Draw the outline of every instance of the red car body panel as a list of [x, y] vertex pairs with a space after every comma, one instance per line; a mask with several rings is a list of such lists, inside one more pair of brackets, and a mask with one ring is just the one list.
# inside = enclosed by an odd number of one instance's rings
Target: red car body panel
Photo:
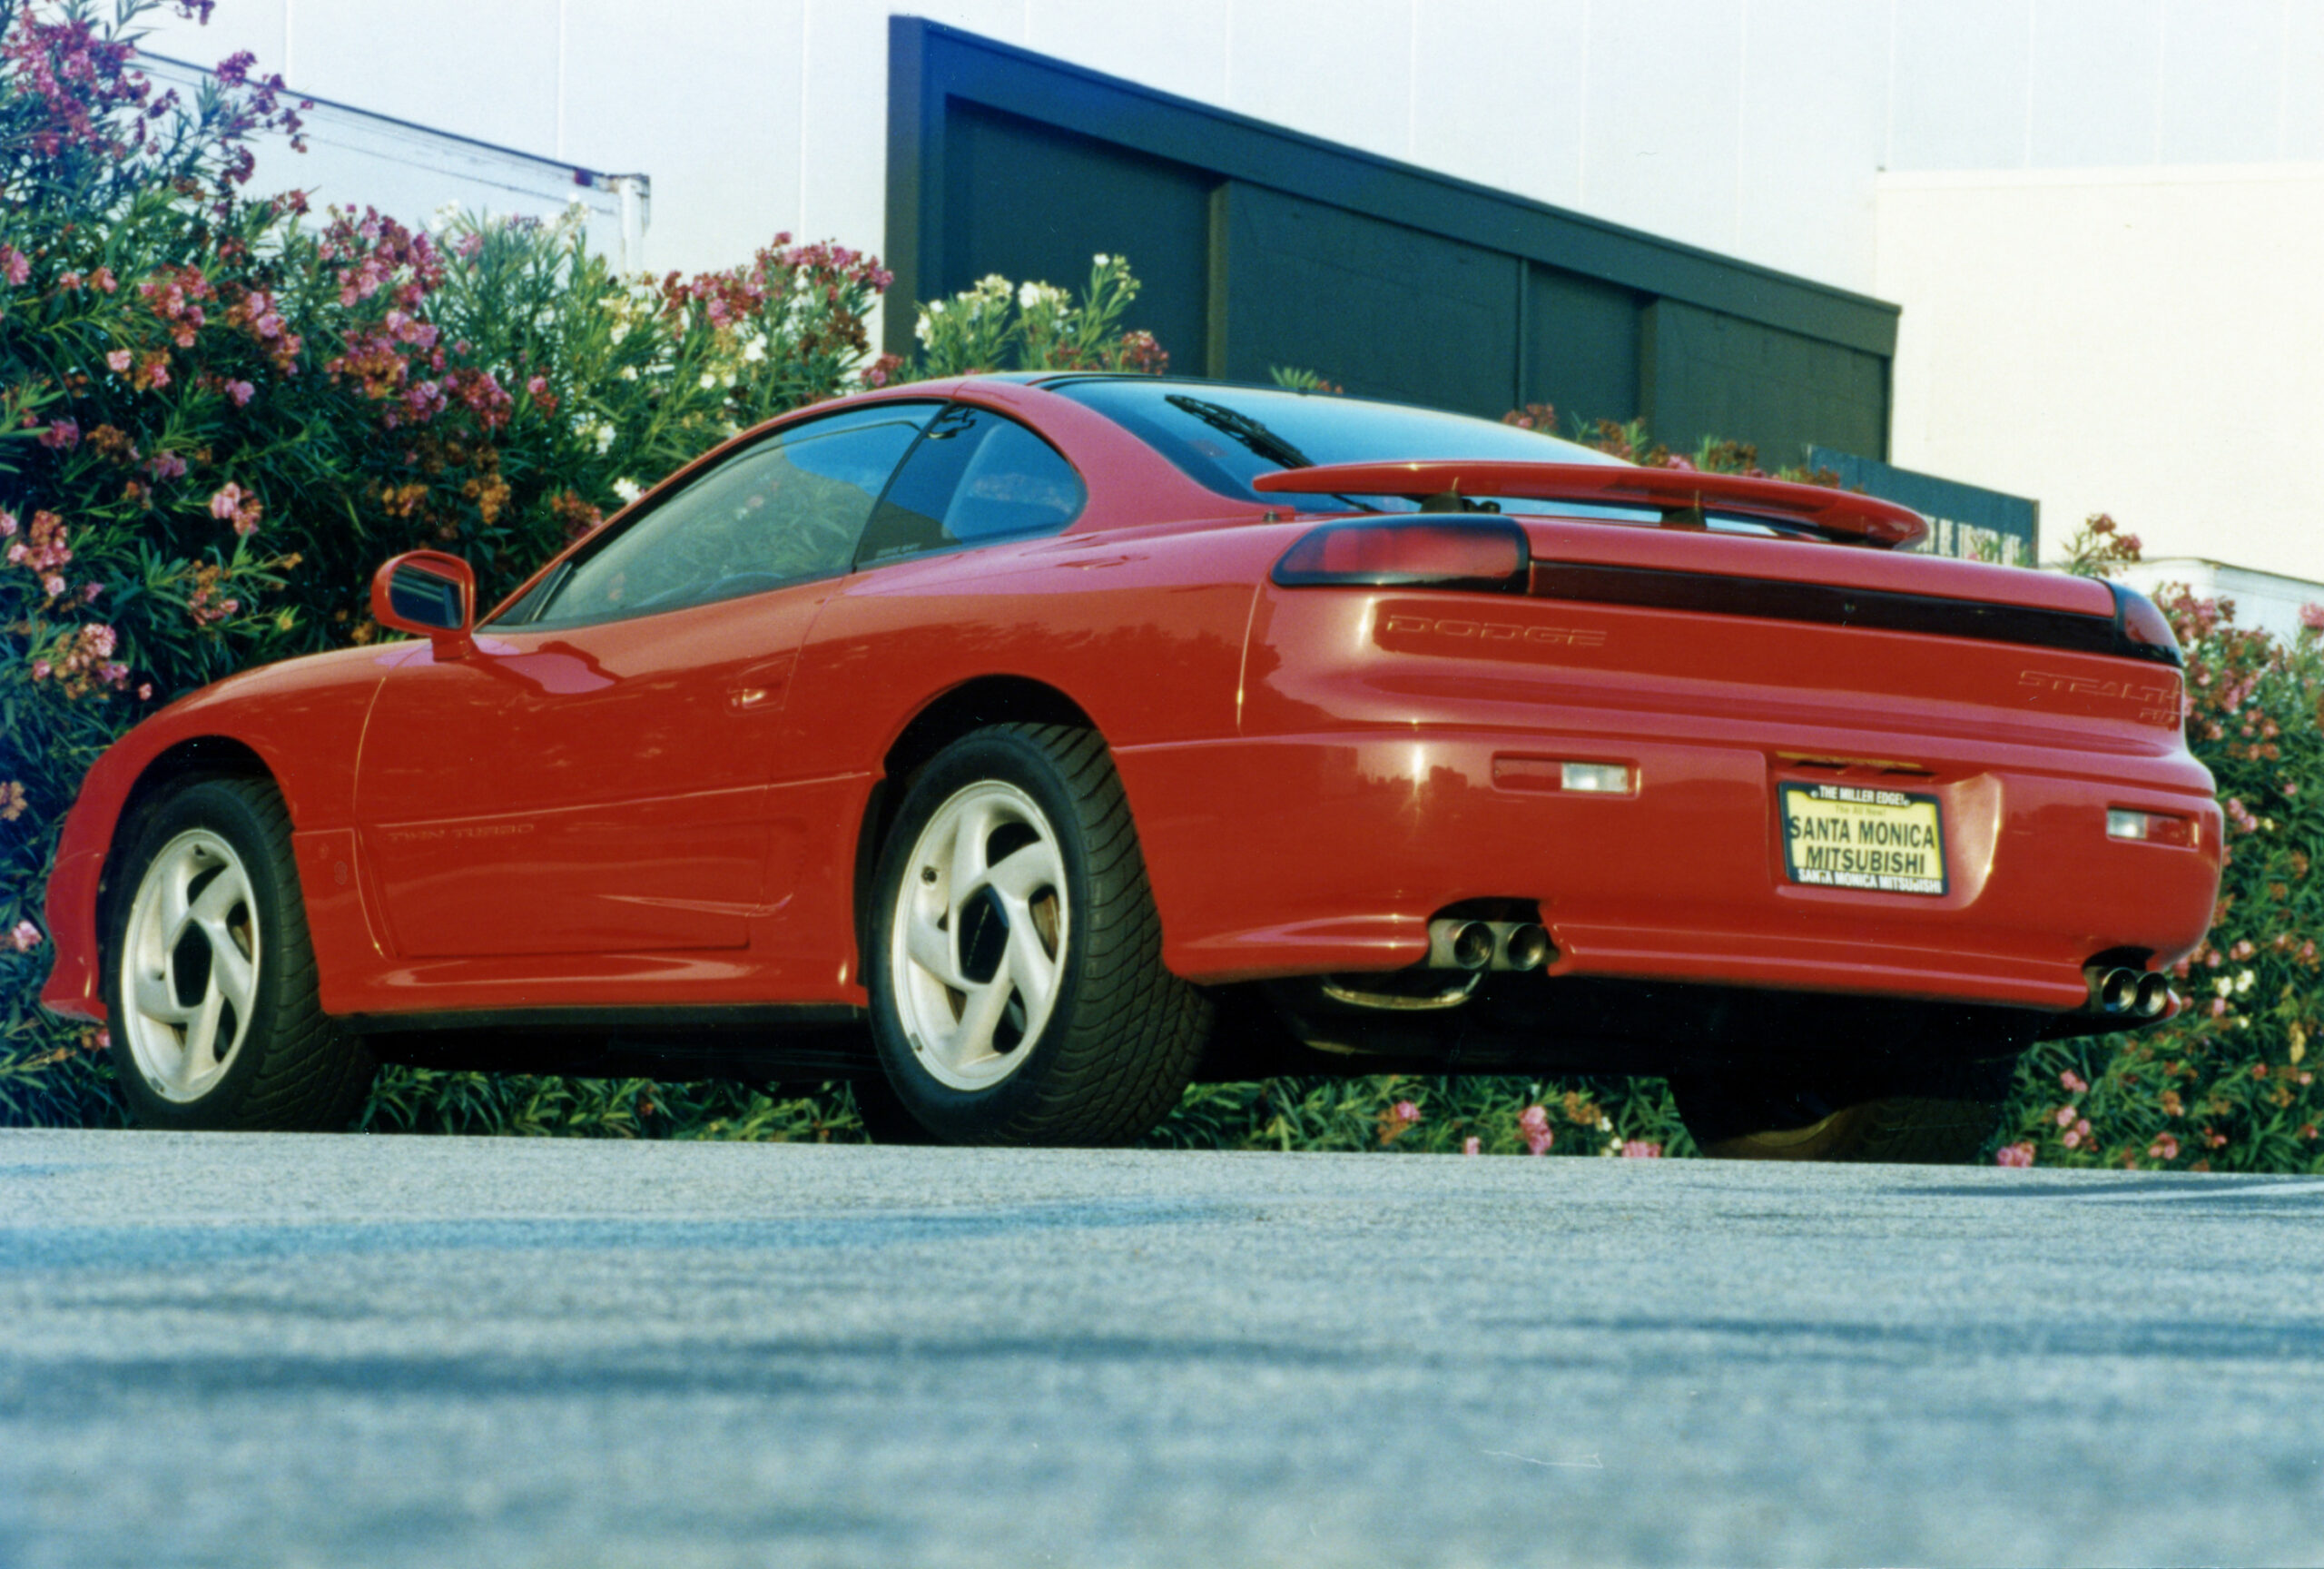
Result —
[[[885, 399], [961, 398], [1035, 425], [1085, 479], [1088, 506], [1061, 535], [931, 555], [736, 599], [565, 630], [480, 627], [473, 655], [440, 661], [423, 641], [343, 651], [246, 673], [170, 706], [103, 755], [68, 819], [48, 901], [57, 960], [42, 1000], [56, 1012], [99, 1021], [98, 883], [135, 786], [165, 753], [222, 737], [257, 755], [285, 794], [328, 1012], [379, 1018], [527, 1008], [779, 1003], [860, 1004], [858, 842], [890, 749], [928, 706], [976, 680], [1039, 683], [1085, 713], [1112, 747], [1145, 853], [1172, 972], [1199, 982], [1400, 969], [1424, 955], [1431, 914], [1466, 899], [1536, 900], [1559, 952], [1551, 972], [2077, 1009], [2093, 954], [2135, 949], [2162, 969], [2192, 951], [2211, 920], [2221, 836], [2209, 775], [2182, 745], [2178, 671], [2162, 664], [2007, 642], [1558, 598], [1548, 564], [1647, 569], [2106, 616], [2110, 590], [2083, 579], [1823, 544], [1527, 518], [1533, 593], [1491, 595], [1398, 587], [1277, 587], [1269, 568], [1321, 519], [1214, 494], [1103, 415], [1036, 386], [981, 380], [898, 390]], [[1807, 887], [1787, 880], [1777, 788], [1791, 780], [1906, 787], [1941, 799], [1952, 878], [1942, 897]], [[2189, 846], [2109, 839], [2108, 808], [2147, 810], [2191, 823]], [[1562, 762], [1620, 763], [1635, 772], [1630, 794], [1581, 794], [1555, 787]]]

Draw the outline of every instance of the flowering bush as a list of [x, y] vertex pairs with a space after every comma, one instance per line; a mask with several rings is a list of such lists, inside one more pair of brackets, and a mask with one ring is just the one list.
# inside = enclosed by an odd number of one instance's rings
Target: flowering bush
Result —
[[[2289, 646], [2260, 630], [2236, 627], [2231, 601], [2199, 599], [2179, 588], [2159, 600], [2186, 653], [2187, 731], [2191, 749], [2213, 770], [2227, 820], [2222, 886], [2212, 931], [2176, 978], [2191, 1006], [2178, 1019], [2134, 1034], [2049, 1043], [2022, 1061], [1998, 1163], [2283, 1172], [2324, 1170], [2324, 1106], [2305, 1058], [2324, 1016], [2324, 890], [2314, 872], [2324, 854], [2324, 816], [2316, 801], [2324, 769], [2324, 655], [2311, 628]], [[2139, 559], [2139, 541], [2104, 516], [2092, 518], [2069, 544], [2066, 568], [2097, 576]]]
[[1159, 373], [1167, 369], [1168, 356], [1149, 332], [1122, 330], [1118, 323], [1140, 288], [1125, 257], [1095, 255], [1088, 285], [1078, 305], [1065, 289], [1035, 281], [1015, 285], [997, 275], [988, 276], [971, 289], [921, 307], [915, 331], [921, 350], [915, 374], [933, 378], [996, 370], [1077, 370]]
[[[1650, 438], [1642, 417], [1622, 422], [1602, 418], [1592, 420], [1574, 420], [1569, 439], [1626, 461], [1651, 468], [1768, 478], [1838, 488], [1839, 477], [1833, 469], [1791, 467], [1768, 470], [1759, 465], [1758, 449], [1754, 444], [1705, 436], [1691, 457], [1676, 452]], [[1558, 412], [1552, 404], [1534, 403], [1502, 415], [1502, 423], [1558, 436]]]
[[1424, 1077], [1388, 1075], [1358, 1079], [1277, 1079], [1256, 1082], [1196, 1085], [1147, 1144], [1160, 1148], [1354, 1151], [1390, 1147], [1422, 1153], [1509, 1154], [1642, 1158], [1697, 1152], [1660, 1079], [1543, 1080], [1508, 1077]]
[[256, 134], [297, 133], [297, 108], [241, 54], [227, 60], [191, 104], [136, 72], [133, 24], [153, 3], [0, 0], [0, 1120], [76, 1120], [106, 1114], [101, 1032], [48, 1020], [34, 1001], [49, 957], [38, 914], [61, 817], [96, 753], [156, 705], [249, 664], [369, 638], [367, 581], [380, 558], [421, 544], [466, 553], [489, 599], [651, 480], [749, 422], [892, 375], [894, 361], [870, 359], [863, 321], [890, 277], [872, 257], [778, 239], [746, 266], [686, 279], [623, 280], [584, 247], [577, 222], [487, 222], [446, 213], [433, 234], [369, 212], [308, 216], [300, 197], [253, 202], [241, 194]]

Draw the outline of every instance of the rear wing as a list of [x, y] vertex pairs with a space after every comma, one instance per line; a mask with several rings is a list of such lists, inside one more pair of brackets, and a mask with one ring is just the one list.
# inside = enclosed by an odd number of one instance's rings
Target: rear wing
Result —
[[1837, 541], [1882, 548], [1910, 547], [1926, 537], [1927, 526], [1922, 516], [1902, 506], [1855, 492], [1755, 477], [1619, 465], [1462, 459], [1312, 466], [1261, 474], [1249, 482], [1260, 493], [1386, 495], [1452, 501], [1470, 497], [1513, 496], [1600, 505], [1649, 507], [1697, 523], [1706, 512], [1805, 527]]

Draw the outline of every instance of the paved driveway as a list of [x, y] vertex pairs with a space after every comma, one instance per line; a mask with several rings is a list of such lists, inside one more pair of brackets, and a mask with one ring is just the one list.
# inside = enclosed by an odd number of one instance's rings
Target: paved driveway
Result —
[[0, 1565], [155, 1565], [1369, 1564], [2324, 1563], [2324, 1182], [1984, 1170], [1774, 1169], [1682, 1161], [926, 1150], [399, 1139], [0, 1134]]

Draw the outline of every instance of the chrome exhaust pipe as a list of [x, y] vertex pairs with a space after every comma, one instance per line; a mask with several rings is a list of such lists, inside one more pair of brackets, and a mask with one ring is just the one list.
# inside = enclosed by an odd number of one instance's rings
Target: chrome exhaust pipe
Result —
[[2168, 978], [2161, 972], [2148, 972], [2139, 978], [2134, 1011], [2139, 1018], [2145, 1019], [2158, 1018], [2166, 1011], [2171, 1002], [2171, 994]]
[[1430, 954], [1427, 962], [1430, 967], [1475, 972], [1486, 969], [1492, 963], [1497, 946], [1494, 934], [1488, 923], [1440, 918], [1430, 923]]
[[1550, 961], [1553, 951], [1545, 928], [1534, 922], [1511, 924], [1502, 933], [1501, 954], [1503, 968], [1519, 972], [1529, 972], [1540, 969]]
[[2111, 1016], [2122, 1015], [2135, 1011], [2141, 1000], [2142, 987], [2140, 973], [2126, 967], [2093, 965], [2084, 969], [2090, 994], [2088, 1007], [2093, 1011]]
[[1462, 971], [1532, 972], [1556, 960], [1557, 952], [1544, 926], [1535, 922], [1503, 922], [1441, 917], [1429, 922], [1430, 948], [1425, 965], [1432, 969]]

